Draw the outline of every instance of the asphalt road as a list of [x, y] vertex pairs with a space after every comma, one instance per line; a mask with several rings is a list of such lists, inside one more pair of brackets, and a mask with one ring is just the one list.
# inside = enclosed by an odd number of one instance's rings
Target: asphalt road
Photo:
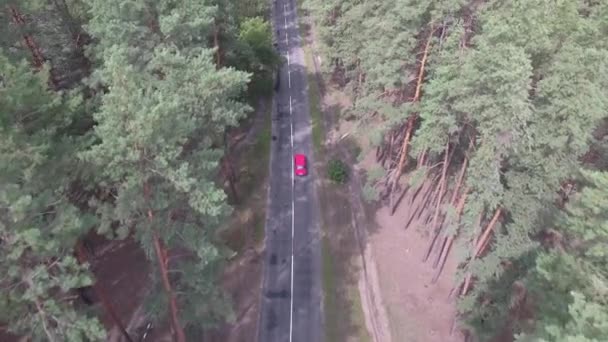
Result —
[[[286, 61], [279, 72], [280, 82], [275, 94], [272, 127], [273, 140], [271, 144], [270, 175], [266, 228], [266, 245], [261, 313], [258, 330], [258, 342], [322, 342], [320, 228], [318, 203], [314, 183], [312, 132], [308, 98], [307, 74], [298, 26], [295, 0], [272, 0], [272, 17], [278, 49]], [[304, 177], [294, 177], [293, 154], [306, 154], [309, 165], [309, 175]]]

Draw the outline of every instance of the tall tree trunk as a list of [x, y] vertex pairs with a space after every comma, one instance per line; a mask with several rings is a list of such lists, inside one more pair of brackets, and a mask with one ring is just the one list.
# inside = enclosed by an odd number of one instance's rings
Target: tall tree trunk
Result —
[[[179, 321], [177, 301], [171, 285], [168, 273], [167, 256], [167, 252], [162, 243], [157, 233], [153, 230], [153, 238], [154, 246], [161, 273], [162, 283], [166, 293], [169, 298], [170, 312], [171, 324], [174, 335], [172, 339], [176, 342], [185, 342], [186, 340], [184, 331]], [[153, 221], [153, 213], [149, 209], [148, 214], [149, 221]]]
[[67, 4], [65, 0], [53, 0], [54, 6], [61, 16], [69, 32], [78, 47], [78, 37], [82, 32], [80, 25], [76, 21], [70, 12]]
[[[422, 261], [425, 262], [427, 261], [431, 253], [440, 234], [439, 230], [438, 232], [435, 232], [432, 239], [428, 246], [424, 256], [423, 255]], [[429, 199], [428, 205], [430, 205], [436, 201], [439, 196], [441, 188], [441, 184], [437, 184], [434, 191], [433, 190], [433, 194]], [[430, 211], [428, 211], [428, 213], [426, 217], [430, 217]], [[425, 211], [422, 207], [421, 212], [421, 213]]]
[[[475, 259], [480, 255], [483, 248], [486, 245], [489, 238], [490, 234], [498, 220], [501, 214], [501, 208], [497, 208], [495, 212], [494, 216], [481, 236], [476, 240], [474, 252], [471, 261]], [[472, 275], [469, 271], [465, 278], [464, 285], [462, 290], [461, 295], [465, 295], [468, 291], [471, 281]], [[484, 214], [480, 214], [480, 222], [482, 215]]]
[[[443, 249], [440, 254], [439, 267], [436, 272], [432, 280], [432, 283], [436, 283], [441, 274], [446, 262], [448, 254], [453, 243], [454, 239], [456, 235], [456, 231], [455, 233], [449, 236], [446, 241]], [[468, 189], [465, 187], [463, 194], [458, 204], [456, 211], [455, 219], [457, 225], [459, 222], [460, 216], [464, 207], [466, 200]]]
[[[49, 323], [50, 323], [43, 305], [37, 295], [33, 299], [37, 310], [40, 317], [40, 321], [44, 332], [50, 342], [54, 342], [58, 341], [55, 335], [49, 328]], [[26, 276], [23, 280], [28, 286], [28, 287], [33, 289], [35, 287], [33, 283], [33, 278]]]
[[446, 191], [447, 175], [447, 171], [449, 167], [450, 160], [449, 156], [450, 152], [449, 140], [446, 144], [446, 147], [444, 155], [444, 160], [443, 164], [441, 177], [440, 182], [440, 191], [437, 200], [431, 228], [431, 231], [438, 231], [441, 229], [438, 225], [439, 221], [438, 220], [440, 215], [441, 209], [441, 203], [443, 199], [444, 195]]
[[224, 178], [228, 183], [230, 194], [232, 198], [235, 203], [239, 202], [239, 198], [235, 183], [236, 181], [236, 177], [232, 163], [231, 159], [226, 155], [223, 159], [221, 163], [221, 168]]
[[497, 208], [499, 209], [496, 209], [495, 213], [492, 219], [488, 225], [486, 229], [480, 237], [477, 242], [474, 255], [477, 257], [480, 255], [481, 250], [483, 246], [489, 238], [491, 233], [497, 222], [501, 214], [501, 208]]
[[[453, 152], [450, 155], [449, 139], [446, 143], [446, 146], [444, 154], [444, 158], [439, 186], [439, 192], [436, 200], [434, 212], [430, 230], [434, 233], [434, 236], [425, 255], [424, 261], [426, 262], [432, 251], [435, 243], [437, 239], [441, 232], [441, 222], [439, 219], [441, 215], [441, 204], [446, 193], [447, 173]], [[443, 241], [440, 246], [440, 250], [444, 248], [447, 239], [443, 239]], [[438, 255], [436, 260], [439, 260], [440, 255]], [[436, 266], [437, 261], [434, 263]]]
[[[122, 323], [118, 315], [115, 311], [107, 295], [100, 278], [95, 277], [96, 281], [92, 285], [93, 290], [99, 299], [105, 311], [109, 315], [113, 322], [118, 328], [124, 338], [129, 342], [133, 342], [125, 327]], [[85, 247], [84, 246], [82, 241], [78, 240], [75, 248], [77, 257], [80, 264], [85, 263], [89, 261], [89, 257]], [[90, 270], [93, 275], [95, 276], [93, 270]]]
[[53, 0], [54, 3], [57, 10], [61, 15], [72, 37], [72, 40], [75, 46], [78, 50], [79, 54], [87, 68], [87, 70], [90, 66], [90, 61], [86, 55], [84, 50], [84, 46], [88, 44], [92, 39], [90, 35], [83, 29], [81, 21], [75, 18], [71, 12], [69, 7], [65, 0]]
[[[406, 127], [406, 134], [402, 144], [401, 155], [394, 178], [391, 183], [389, 191], [389, 196], [393, 199], [391, 194], [395, 187], [403, 171], [407, 157], [407, 152], [409, 143], [414, 125], [418, 117], [417, 113], [413, 113], [408, 119]], [[432, 37], [434, 32], [433, 26], [431, 26], [431, 31], [427, 39], [423, 53], [423, 57], [419, 69], [414, 97], [411, 102], [415, 102], [419, 101], [420, 97], [423, 79]]]
[[[167, 251], [157, 233], [153, 227], [154, 215], [152, 209], [148, 209], [147, 214], [148, 219], [152, 233], [154, 248], [159, 267], [163, 287], [167, 295], [170, 309], [170, 321], [173, 332], [173, 342], [186, 342], [185, 334], [183, 329], [179, 322], [177, 300], [169, 278], [168, 264]], [[146, 203], [150, 203], [150, 199], [152, 191], [147, 181], [145, 181], [143, 185], [144, 196]], [[144, 152], [142, 150], [142, 157], [144, 156]]]
[[221, 49], [219, 41], [220, 27], [218, 23], [217, 19], [214, 19], [214, 34], [213, 32], [214, 47], [216, 50], [216, 64], [217, 68], [220, 68], [222, 64], [221, 55]]
[[238, 192], [237, 193], [235, 182], [236, 184], [237, 179], [236, 175], [230, 154], [231, 153], [228, 135], [229, 135], [226, 129], [223, 134], [224, 155], [221, 161], [221, 172], [224, 178], [228, 183], [231, 194], [235, 203], [239, 201]]
[[421, 90], [426, 64], [428, 58], [428, 54], [430, 49], [430, 45], [435, 29], [431, 24], [431, 31], [427, 39], [423, 53], [423, 57], [421, 63], [418, 75], [416, 87], [414, 97], [412, 102], [417, 102], [419, 99], [421, 94]]
[[[39, 48], [32, 38], [29, 34], [24, 34], [23, 37], [24, 41], [24, 45], [29, 49], [32, 56], [33, 63], [36, 69], [41, 69], [44, 63], [44, 58]], [[14, 5], [9, 7], [11, 14], [12, 20], [16, 25], [23, 26], [25, 25], [25, 21], [23, 17]]]
[[411, 137], [411, 135], [417, 115], [414, 114], [408, 118], [406, 128], [406, 133], [401, 149], [399, 162], [396, 170], [390, 185], [389, 193], [390, 199], [390, 205], [392, 208], [393, 202], [393, 197], [392, 193], [396, 186], [405, 166], [407, 158], [409, 144]]
[[[453, 191], [452, 196], [449, 203], [454, 207], [458, 208], [460, 204], [464, 205], [464, 202], [461, 202], [457, 207], [456, 199], [457, 201], [460, 190], [461, 185], [462, 186], [468, 163], [468, 159], [466, 155], [459, 173], [458, 179]], [[452, 241], [447, 240], [453, 240], [454, 236], [448, 236], [444, 234], [444, 243], [441, 251], [438, 255], [433, 265], [433, 268], [437, 267], [443, 254], [445, 249], [450, 249]], [[439, 223], [438, 231], [440, 231], [441, 227], [444, 223], [442, 218]], [[459, 221], [460, 212], [462, 209], [461, 207], [455, 219]], [[466, 197], [468, 189], [465, 188], [465, 191], [463, 192], [463, 196]], [[471, 144], [468, 146], [470, 150], [473, 144], [473, 140], [471, 140]]]
[[[28, 34], [23, 34], [24, 45], [29, 49], [32, 56], [32, 63], [37, 70], [39, 70], [44, 66], [45, 58], [39, 47], [35, 42], [32, 36]], [[22, 14], [18, 10], [15, 6], [9, 6], [9, 9], [13, 23], [19, 26], [25, 26], [25, 20]], [[54, 89], [58, 88], [57, 87], [57, 83], [52, 66], [49, 72], [49, 81]]]
[[357, 61], [358, 83], [355, 97], [358, 98], [361, 93], [361, 89], [363, 80], [363, 74], [361, 66], [361, 61], [359, 58]]

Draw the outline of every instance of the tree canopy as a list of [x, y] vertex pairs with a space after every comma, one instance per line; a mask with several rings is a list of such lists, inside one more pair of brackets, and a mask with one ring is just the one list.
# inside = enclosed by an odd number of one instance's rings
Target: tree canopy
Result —
[[245, 6], [237, 1], [121, 1], [71, 0], [49, 2], [37, 0], [2, 2], [2, 36], [0, 50], [0, 268], [5, 276], [0, 282], [0, 322], [10, 331], [38, 341], [93, 341], [105, 339], [109, 325], [102, 325], [99, 314], [78, 303], [76, 290], [91, 286], [104, 303], [102, 307], [126, 336], [125, 322], [119, 322], [91, 267], [94, 257], [81, 249], [91, 231], [111, 239], [135, 239], [147, 255], [153, 270], [146, 309], [159, 320], [168, 317], [176, 341], [185, 341], [185, 327], [209, 328], [232, 318], [231, 304], [217, 282], [227, 253], [216, 232], [231, 212], [219, 178], [219, 164], [225, 155], [224, 136], [227, 130], [238, 125], [256, 102], [253, 80], [270, 76], [279, 60], [272, 46], [270, 26], [265, 18], [269, 4], [257, 0]]
[[[593, 340], [605, 335], [601, 300], [594, 296], [602, 291], [602, 267], [591, 272], [580, 253], [589, 253], [594, 247], [583, 243], [577, 252], [546, 247], [547, 231], [555, 231], [564, 236], [592, 234], [595, 225], [593, 215], [581, 215], [581, 207], [597, 209], [605, 199], [596, 190], [604, 173], [593, 173], [590, 182], [580, 179], [581, 170], [598, 167], [606, 156], [602, 150], [608, 106], [605, 95], [608, 85], [606, 35], [607, 4], [575, 0], [493, 1], [307, 1], [306, 6], [316, 23], [326, 59], [325, 70], [341, 83], [355, 104], [347, 113], [358, 118], [360, 130], [368, 133], [380, 165], [387, 169], [381, 179], [372, 179], [382, 201], [394, 211], [404, 191], [421, 197], [429, 212], [424, 225], [433, 237], [426, 258], [436, 250], [436, 266], [449, 252], [453, 242], [459, 266], [455, 288], [460, 295], [461, 322], [485, 341], [512, 326], [522, 340]], [[428, 178], [428, 195], [420, 194], [423, 185], [403, 184], [401, 174], [413, 163], [416, 167], [412, 178]], [[524, 308], [538, 319], [531, 321], [513, 307]], [[561, 222], [563, 204], [570, 200], [566, 223]], [[568, 199], [573, 189], [580, 189], [581, 200]], [[574, 234], [569, 227], [577, 220], [582, 229]], [[522, 301], [520, 287], [524, 288], [526, 304], [514, 305]], [[562, 281], [563, 287], [553, 289], [550, 284]]]

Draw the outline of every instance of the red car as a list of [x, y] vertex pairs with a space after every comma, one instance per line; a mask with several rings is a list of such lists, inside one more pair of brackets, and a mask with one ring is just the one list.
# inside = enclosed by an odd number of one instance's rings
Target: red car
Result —
[[307, 174], [307, 160], [305, 155], [301, 154], [297, 154], [294, 156], [295, 168], [295, 175], [298, 176], [306, 176]]

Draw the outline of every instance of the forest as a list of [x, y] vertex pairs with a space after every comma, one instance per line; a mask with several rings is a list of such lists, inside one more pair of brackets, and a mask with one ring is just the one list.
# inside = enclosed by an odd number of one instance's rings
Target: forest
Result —
[[[109, 298], [93, 266], [96, 257], [90, 250], [92, 234], [111, 240], [134, 239], [152, 264], [148, 286], [139, 290], [147, 293], [145, 312], [154, 317], [167, 317], [176, 341], [183, 342], [192, 331], [210, 328], [233, 317], [230, 303], [217, 281], [229, 251], [215, 233], [229, 214], [235, 195], [228, 185], [236, 179], [229, 160], [231, 130], [251, 113], [257, 98], [272, 93], [272, 74], [280, 60], [273, 49], [266, 1], [199, 0], [0, 0], [0, 72], [0, 274], [0, 330], [35, 341], [98, 341], [106, 339], [109, 327], [117, 327], [128, 342], [134, 340], [116, 314], [119, 304]], [[101, 303], [97, 311], [83, 304], [82, 288], [90, 290]], [[101, 315], [112, 318], [111, 323], [101, 323]]]
[[459, 266], [452, 292], [458, 299], [458, 326], [467, 331], [469, 338], [480, 341], [605, 341], [608, 337], [608, 169], [608, 121], [608, 2], [596, 0], [305, 0], [305, 7], [313, 17], [323, 59], [323, 72], [349, 95], [354, 103], [342, 119], [355, 121], [359, 132], [365, 132], [376, 150], [376, 166], [367, 172], [364, 194], [392, 210], [401, 205], [412, 205], [410, 221], [420, 219], [429, 240], [425, 258], [435, 269], [434, 281], [440, 277], [447, 256], [456, 258]]

